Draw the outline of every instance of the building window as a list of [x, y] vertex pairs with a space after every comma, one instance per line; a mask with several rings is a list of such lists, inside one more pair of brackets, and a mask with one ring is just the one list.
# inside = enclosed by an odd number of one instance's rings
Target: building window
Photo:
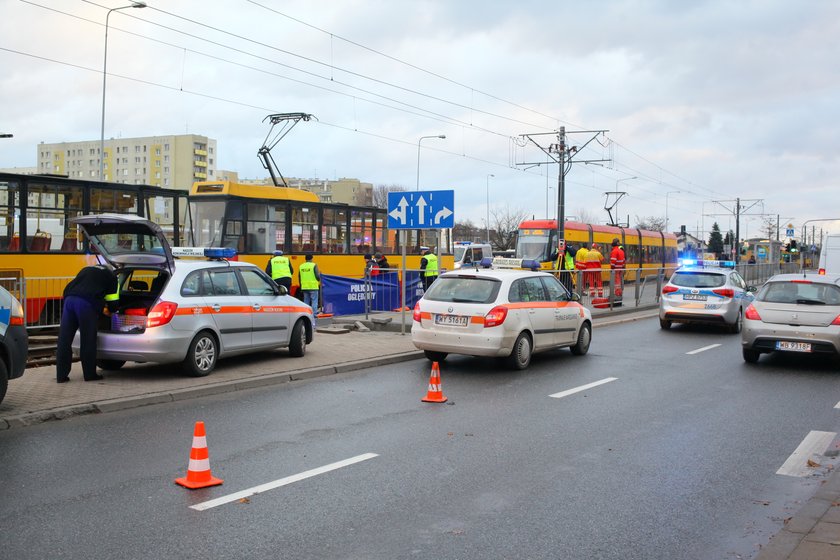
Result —
[[171, 150], [170, 149], [170, 146], [167, 142], [164, 146], [164, 150], [167, 151]]

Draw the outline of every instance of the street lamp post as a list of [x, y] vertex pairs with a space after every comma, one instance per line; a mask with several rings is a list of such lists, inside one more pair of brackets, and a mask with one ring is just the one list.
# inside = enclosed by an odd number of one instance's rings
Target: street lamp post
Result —
[[678, 190], [673, 190], [675, 191], [669, 191], [665, 193], [666, 197], [666, 203], [665, 208], [666, 212], [665, 217], [665, 230], [666, 234], [669, 230], [669, 226], [668, 199], [669, 194], [682, 192]]
[[419, 190], [419, 185], [420, 163], [420, 154], [421, 140], [429, 138], [434, 138], [445, 139], [447, 136], [440, 134], [442, 135], [424, 136], [419, 138], [418, 143], [417, 165], [417, 169], [416, 190], [420, 191]]
[[488, 174], [486, 178], [486, 203], [487, 207], [486, 208], [486, 233], [487, 243], [492, 245], [490, 239], [489, 216], [489, 178], [496, 177], [492, 174]]
[[101, 127], [100, 146], [100, 164], [99, 177], [100, 181], [104, 181], [104, 137], [105, 115], [105, 99], [106, 89], [107, 67], [107, 54], [108, 38], [109, 18], [112, 12], [119, 10], [130, 8], [144, 8], [148, 5], [142, 1], [135, 1], [130, 5], [114, 8], [109, 10], [106, 15], [105, 28], [104, 57], [103, 62], [103, 76], [102, 99]]

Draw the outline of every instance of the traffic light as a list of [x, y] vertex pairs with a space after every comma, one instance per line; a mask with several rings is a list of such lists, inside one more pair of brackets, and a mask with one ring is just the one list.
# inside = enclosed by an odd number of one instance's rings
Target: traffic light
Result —
[[792, 252], [797, 252], [797, 243], [795, 240], [791, 239], [790, 242], [789, 251]]

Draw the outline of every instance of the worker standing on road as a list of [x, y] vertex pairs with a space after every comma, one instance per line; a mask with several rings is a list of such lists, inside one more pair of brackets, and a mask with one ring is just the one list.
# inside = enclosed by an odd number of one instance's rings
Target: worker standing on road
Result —
[[106, 304], [110, 313], [117, 310], [119, 288], [117, 276], [108, 268], [103, 266], [89, 266], [82, 269], [66, 287], [63, 293], [63, 305], [56, 354], [56, 375], [58, 383], [68, 382], [72, 361], [72, 342], [78, 330], [80, 334], [80, 357], [85, 381], [102, 380], [102, 376], [96, 373], [97, 337], [99, 316]]
[[299, 266], [299, 281], [304, 303], [312, 307], [313, 315], [317, 316], [319, 308], [319, 293], [321, 285], [321, 276], [317, 264], [313, 262], [313, 258], [312, 254], [306, 254], [304, 263]]
[[587, 269], [586, 258], [588, 248], [586, 243], [582, 243], [575, 255], [575, 268], [579, 271], [583, 271]]
[[597, 243], [593, 243], [591, 249], [589, 249], [586, 255], [586, 274], [588, 277], [588, 284], [590, 292], [590, 296], [594, 296], [596, 289], [598, 297], [603, 295], [601, 272], [601, 267], [604, 261], [604, 258], [600, 251]]
[[430, 286], [436, 279], [439, 273], [438, 262], [437, 256], [430, 251], [429, 247], [424, 246], [420, 248], [422, 257], [420, 262], [421, 274], [424, 290], [425, 293]]
[[575, 272], [576, 268], [575, 255], [575, 248], [571, 245], [567, 245], [564, 254], [563, 267], [567, 272], [564, 273], [564, 278], [568, 279], [568, 284], [564, 283], [571, 294], [574, 291], [575, 285]]
[[615, 297], [621, 297], [623, 289], [623, 276], [626, 263], [625, 252], [618, 238], [614, 238], [612, 242], [612, 248], [610, 256], [610, 265], [613, 275], [615, 284], [614, 289], [614, 293]]
[[288, 257], [284, 256], [282, 250], [275, 250], [273, 257], [269, 260], [265, 270], [271, 277], [277, 285], [286, 287], [287, 291], [291, 294], [291, 290], [293, 273], [293, 267]]

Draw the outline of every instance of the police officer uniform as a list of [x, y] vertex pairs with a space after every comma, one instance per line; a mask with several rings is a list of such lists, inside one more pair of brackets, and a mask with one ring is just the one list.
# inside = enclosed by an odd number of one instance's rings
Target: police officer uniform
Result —
[[421, 247], [421, 253], [423, 256], [420, 262], [420, 267], [423, 271], [421, 274], [425, 293], [430, 286], [436, 279], [439, 273], [438, 261], [437, 256], [433, 253], [431, 253], [428, 247]]
[[292, 280], [293, 274], [293, 266], [289, 258], [283, 255], [283, 251], [277, 250], [269, 261], [266, 267], [266, 273], [268, 273], [278, 286], [284, 286], [291, 293]]
[[97, 337], [99, 315], [106, 303], [111, 311], [116, 310], [119, 289], [117, 277], [111, 270], [103, 266], [90, 266], [82, 269], [66, 287], [63, 293], [63, 307], [57, 344], [56, 365], [57, 383], [68, 382], [72, 361], [72, 342], [76, 332], [80, 332], [80, 354], [84, 380], [89, 381], [103, 379], [96, 371]]
[[300, 287], [303, 294], [303, 301], [313, 309], [313, 313], [317, 316], [319, 304], [320, 274], [317, 264], [312, 261], [312, 254], [307, 254], [305, 263], [301, 264], [299, 268], [299, 275]]

